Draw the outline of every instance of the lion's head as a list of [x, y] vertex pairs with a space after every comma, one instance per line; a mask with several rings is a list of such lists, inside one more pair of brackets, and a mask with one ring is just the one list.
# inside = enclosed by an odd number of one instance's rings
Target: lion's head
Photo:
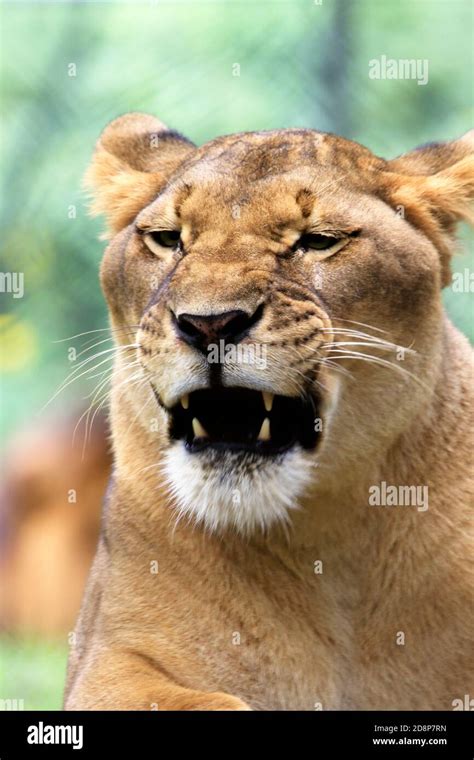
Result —
[[86, 181], [93, 191], [95, 211], [106, 215], [111, 239], [102, 267], [102, 281], [118, 343], [124, 348], [116, 368], [119, 376], [132, 349], [142, 384], [125, 383], [121, 392], [140, 420], [150, 442], [150, 402], [161, 422], [151, 444], [163, 461], [166, 477], [180, 511], [214, 529], [232, 525], [244, 531], [285, 519], [305, 489], [320, 478], [338, 478], [357, 466], [357, 461], [387, 447], [403, 431], [432, 389], [444, 337], [440, 289], [449, 282], [449, 265], [455, 222], [468, 216], [467, 203], [473, 192], [472, 133], [452, 143], [429, 145], [391, 161], [382, 160], [357, 143], [308, 129], [245, 133], [218, 138], [199, 148], [149, 115], [129, 114], [111, 122], [100, 138]]

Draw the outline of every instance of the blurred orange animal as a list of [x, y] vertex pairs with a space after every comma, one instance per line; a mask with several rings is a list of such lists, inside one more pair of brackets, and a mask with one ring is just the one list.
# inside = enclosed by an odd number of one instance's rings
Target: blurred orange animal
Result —
[[9, 447], [2, 470], [3, 482], [0, 493], [0, 628], [7, 633], [37, 634], [52, 636], [72, 630], [79, 607], [84, 585], [94, 553], [99, 529], [101, 504], [107, 485], [111, 462], [107, 444], [105, 419], [96, 420], [91, 437], [83, 456], [82, 442], [72, 443], [74, 427], [78, 416], [52, 420], [40, 428], [17, 435]]

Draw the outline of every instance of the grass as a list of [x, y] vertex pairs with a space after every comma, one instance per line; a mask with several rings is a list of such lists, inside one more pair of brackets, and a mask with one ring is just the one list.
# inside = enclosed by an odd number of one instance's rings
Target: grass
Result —
[[62, 706], [62, 697], [65, 679], [68, 650], [64, 642], [30, 638], [21, 638], [2, 636], [0, 640], [0, 700], [10, 699], [22, 700], [22, 708], [26, 710], [60, 710]]

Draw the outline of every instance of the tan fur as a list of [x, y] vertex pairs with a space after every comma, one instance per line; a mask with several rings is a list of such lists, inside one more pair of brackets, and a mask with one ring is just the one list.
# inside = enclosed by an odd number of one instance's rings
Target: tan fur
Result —
[[[96, 194], [96, 209], [106, 213], [113, 236], [102, 265], [102, 282], [114, 327], [137, 326], [119, 338], [122, 346], [136, 339], [140, 347], [117, 358], [111, 409], [115, 470], [104, 514], [101, 540], [89, 581], [70, 658], [65, 704], [68, 709], [452, 709], [453, 700], [473, 693], [473, 601], [471, 496], [472, 354], [467, 342], [451, 325], [442, 309], [440, 287], [447, 282], [455, 221], [467, 217], [466, 206], [473, 192], [471, 138], [421, 149], [389, 162], [348, 140], [304, 129], [225, 136], [196, 149], [177, 136], [163, 139], [157, 152], [147, 148], [149, 132], [159, 130], [152, 118], [135, 113], [112, 123], [101, 138], [89, 177]], [[169, 311], [207, 315], [240, 308], [250, 313], [264, 303], [263, 316], [248, 339], [268, 346], [268, 362], [264, 375], [234, 366], [226, 370], [227, 384], [262, 387], [287, 396], [322, 386], [324, 433], [312, 457], [314, 476], [289, 516], [289, 522], [242, 534], [237, 527], [211, 532], [178, 517], [162, 466], [170, 446], [165, 408], [207, 381], [202, 361], [174, 333]], [[371, 354], [391, 361], [392, 368], [353, 358], [334, 360], [351, 373], [349, 378], [324, 363], [328, 331], [356, 327], [406, 349], [401, 362], [377, 349]], [[369, 488], [380, 483], [429, 486], [429, 508], [369, 506]], [[351, 234], [341, 251], [320, 263], [311, 253], [291, 252], [291, 246], [307, 228]], [[151, 254], [134, 225], [142, 229], [181, 229], [186, 256], [163, 248], [162, 256]], [[123, 384], [129, 375], [126, 359], [140, 358], [144, 382], [136, 385]], [[352, 339], [337, 331], [328, 335], [338, 344]]]

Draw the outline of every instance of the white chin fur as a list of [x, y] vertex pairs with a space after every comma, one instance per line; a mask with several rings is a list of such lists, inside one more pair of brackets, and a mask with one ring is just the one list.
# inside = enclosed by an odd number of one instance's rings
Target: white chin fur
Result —
[[221, 532], [228, 529], [247, 535], [259, 529], [264, 530], [277, 523], [289, 522], [289, 512], [298, 507], [298, 501], [315, 474], [314, 457], [297, 447], [275, 458], [257, 458], [244, 452], [219, 452], [209, 449], [193, 454], [187, 452], [182, 442], [173, 442], [166, 455], [164, 465], [164, 473], [170, 487], [170, 492], [176, 502], [179, 520], [182, 516], [195, 524], [200, 524], [211, 532]]

